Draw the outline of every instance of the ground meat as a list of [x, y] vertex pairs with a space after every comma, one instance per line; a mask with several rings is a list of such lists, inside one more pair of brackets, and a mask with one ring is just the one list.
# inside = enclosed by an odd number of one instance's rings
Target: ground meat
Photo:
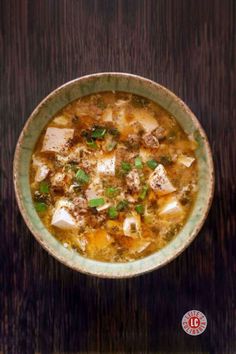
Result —
[[75, 197], [73, 200], [74, 207], [77, 212], [80, 213], [86, 213], [88, 208], [87, 200], [85, 198], [81, 197]]
[[126, 177], [126, 182], [128, 186], [129, 189], [133, 192], [138, 192], [140, 189], [140, 178], [138, 173], [137, 170], [131, 170]]
[[158, 140], [161, 140], [165, 138], [167, 134], [166, 130], [162, 127], [160, 126], [156, 128], [152, 133]]
[[141, 136], [144, 132], [143, 127], [138, 121], [135, 121], [131, 123], [131, 125], [133, 129], [135, 134], [137, 134]]
[[107, 217], [106, 211], [95, 215], [91, 215], [88, 219], [88, 223], [92, 228], [96, 228], [102, 225], [106, 219]]
[[145, 133], [147, 134], [144, 134], [142, 138], [145, 145], [150, 148], [157, 149], [159, 146], [159, 142], [157, 138], [157, 137], [150, 133]]
[[137, 156], [137, 152], [133, 151], [129, 151], [131, 150], [124, 146], [121, 146], [117, 148], [115, 152], [116, 156], [116, 167], [120, 167], [121, 163], [125, 161], [126, 162], [132, 163], [134, 158]]
[[136, 149], [139, 148], [140, 143], [141, 139], [141, 136], [137, 134], [129, 134], [128, 137], [127, 141], [127, 145], [128, 147]]
[[51, 183], [53, 187], [59, 188], [63, 188], [65, 184], [65, 174], [63, 173], [58, 172], [52, 176], [51, 179]]
[[81, 161], [79, 165], [79, 167], [83, 169], [85, 172], [89, 173], [93, 171], [94, 169], [95, 164], [96, 166], [96, 161], [90, 160], [92, 159], [88, 160], [85, 159]]
[[126, 160], [127, 152], [128, 154], [128, 149], [126, 147], [118, 146], [115, 152], [116, 156], [116, 165], [119, 166], [121, 165], [122, 161], [125, 161]]

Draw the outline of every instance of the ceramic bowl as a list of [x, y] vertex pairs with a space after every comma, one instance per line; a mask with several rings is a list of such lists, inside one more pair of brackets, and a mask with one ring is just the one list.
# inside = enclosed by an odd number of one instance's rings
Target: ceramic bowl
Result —
[[[67, 266], [84, 273], [106, 278], [121, 278], [134, 276], [162, 267], [182, 253], [198, 234], [206, 218], [212, 201], [214, 186], [214, 174], [212, 157], [208, 141], [205, 133], [197, 119], [185, 103], [173, 93], [164, 87], [154, 82], [139, 76], [122, 73], [99, 73], [82, 77], [66, 83], [49, 94], [35, 109], [27, 121], [22, 131], [17, 144], [14, 159], [14, 183], [16, 196], [20, 211], [28, 227], [39, 243], [55, 258]], [[198, 162], [198, 192], [196, 201], [188, 221], [176, 237], [162, 249], [142, 259], [126, 263], [107, 263], [86, 258], [74, 251], [68, 250], [47, 231], [34, 208], [31, 195], [29, 180], [29, 168], [32, 152], [41, 132], [53, 116], [66, 105], [82, 96], [98, 92], [111, 90], [128, 92], [147, 97], [162, 106], [174, 116], [187, 134], [193, 134], [198, 143], [196, 154]]]

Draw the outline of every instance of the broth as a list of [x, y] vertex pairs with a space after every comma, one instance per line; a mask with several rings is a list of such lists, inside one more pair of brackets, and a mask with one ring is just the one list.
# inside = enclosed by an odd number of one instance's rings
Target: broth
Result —
[[197, 191], [197, 164], [195, 154], [197, 144], [193, 137], [186, 134], [173, 116], [157, 104], [143, 97], [123, 92], [104, 92], [83, 97], [69, 104], [54, 116], [42, 133], [35, 147], [30, 168], [30, 179], [32, 195], [37, 212], [47, 229], [67, 248], [74, 249], [85, 257], [108, 262], [126, 262], [145, 257], [162, 248], [175, 237], [185, 223], [191, 211]]

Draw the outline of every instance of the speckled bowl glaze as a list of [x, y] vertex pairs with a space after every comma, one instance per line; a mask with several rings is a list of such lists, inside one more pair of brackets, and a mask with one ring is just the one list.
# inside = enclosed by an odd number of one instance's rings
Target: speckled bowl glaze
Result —
[[[214, 172], [211, 152], [206, 135], [193, 113], [177, 96], [164, 87], [154, 82], [139, 76], [122, 73], [98, 73], [76, 79], [61, 86], [48, 95], [35, 109], [27, 121], [18, 140], [14, 158], [14, 185], [18, 204], [23, 217], [31, 232], [42, 246], [59, 261], [75, 270], [88, 274], [101, 277], [114, 278], [131, 277], [162, 267], [183, 252], [186, 247], [190, 244], [199, 232], [207, 216], [212, 201], [214, 186]], [[33, 205], [29, 181], [29, 168], [32, 152], [42, 130], [56, 113], [65, 106], [74, 100], [85, 95], [103, 91], [113, 91], [111, 90], [130, 92], [146, 97], [158, 103], [173, 115], [188, 134], [193, 134], [198, 143], [196, 154], [198, 162], [198, 185], [199, 189], [194, 207], [188, 221], [176, 237], [162, 249], [153, 254], [142, 259], [126, 263], [111, 263], [101, 262], [86, 258], [73, 251], [67, 249], [49, 233], [42, 223]]]

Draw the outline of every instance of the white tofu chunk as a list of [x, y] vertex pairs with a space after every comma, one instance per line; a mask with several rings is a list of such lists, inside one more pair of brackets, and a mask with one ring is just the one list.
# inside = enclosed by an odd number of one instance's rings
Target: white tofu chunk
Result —
[[131, 216], [127, 216], [124, 221], [123, 224], [123, 229], [124, 235], [130, 237], [135, 238], [140, 237], [141, 233], [141, 222], [140, 215], [134, 212], [133, 213]]
[[177, 161], [187, 167], [190, 167], [195, 160], [195, 158], [186, 156], [187, 155], [182, 155], [180, 156], [179, 156]]
[[66, 208], [62, 207], [60, 208], [56, 208], [56, 209], [53, 215], [51, 223], [52, 225], [64, 230], [66, 230], [73, 229], [77, 227], [75, 219], [73, 217]]
[[61, 152], [65, 146], [69, 139], [72, 139], [74, 134], [74, 129], [48, 127], [43, 141], [42, 152]]
[[44, 180], [47, 176], [50, 170], [47, 165], [43, 164], [41, 166], [40, 164], [37, 168], [35, 176], [35, 180], [36, 182], [40, 182]]
[[55, 226], [64, 230], [76, 228], [77, 226], [76, 221], [69, 211], [69, 210], [73, 208], [73, 204], [71, 201], [62, 198], [56, 203], [56, 207], [52, 218], [51, 225]]
[[47, 176], [50, 170], [50, 169], [43, 159], [39, 158], [34, 155], [32, 157], [32, 161], [33, 167], [34, 167], [36, 171], [35, 178], [35, 182], [40, 182], [44, 180]]
[[102, 157], [99, 160], [98, 158], [97, 167], [97, 173], [104, 175], [108, 175], [113, 176], [115, 175], [115, 166], [116, 158], [114, 154], [111, 155]]
[[170, 215], [168, 214], [175, 215], [183, 212], [183, 208], [182, 207], [178, 201], [176, 197], [169, 197], [171, 198], [167, 198], [166, 202], [162, 205], [159, 211], [159, 215]]
[[150, 133], [158, 127], [159, 125], [157, 121], [149, 112], [144, 109], [138, 109], [140, 110], [135, 110], [134, 113], [135, 118], [142, 126], [146, 133]]
[[175, 191], [176, 189], [171, 182], [168, 177], [165, 169], [163, 165], [161, 164], [159, 164], [149, 177], [149, 184], [152, 189], [159, 195], [163, 195], [171, 193]]

